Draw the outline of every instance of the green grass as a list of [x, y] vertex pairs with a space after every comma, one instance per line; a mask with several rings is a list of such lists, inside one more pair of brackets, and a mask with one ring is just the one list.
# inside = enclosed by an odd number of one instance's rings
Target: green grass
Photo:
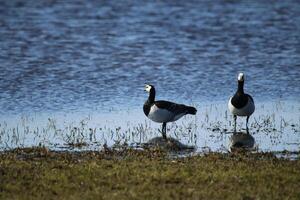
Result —
[[85, 152], [79, 153], [51, 152], [46, 149], [20, 149], [0, 154], [0, 199], [300, 199], [300, 160], [293, 161], [276, 158], [270, 154], [220, 154], [212, 153], [202, 156], [172, 159], [162, 152], [158, 151], [148, 151], [126, 150], [119, 152]]

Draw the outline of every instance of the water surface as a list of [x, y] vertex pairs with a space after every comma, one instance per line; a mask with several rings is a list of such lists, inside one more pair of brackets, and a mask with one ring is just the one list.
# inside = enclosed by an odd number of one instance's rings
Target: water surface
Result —
[[280, 1], [268, 2], [254, 1], [244, 2], [234, 1], [200, 2], [194, 1], [188, 2], [174, 1], [168, 3], [129, 1], [116, 2], [78, 1], [6, 1], [0, 2], [0, 100], [1, 114], [51, 111], [106, 110], [113, 108], [136, 108], [142, 105], [145, 97], [141, 90], [145, 82], [154, 84], [157, 88], [160, 97], [183, 102], [209, 102], [217, 100], [225, 100], [235, 89], [237, 72], [242, 71], [246, 73], [246, 90], [254, 95], [255, 99], [263, 100], [282, 99], [300, 99], [300, 69], [300, 4], [296, 1]]
[[[13, 123], [4, 129], [16, 130], [20, 120], [29, 118], [31, 129], [37, 127], [39, 131], [48, 126], [48, 118], [55, 120], [58, 125], [63, 127], [65, 121], [78, 125], [77, 121], [83, 120], [88, 116], [92, 116], [93, 128], [120, 126], [125, 130], [128, 119], [134, 128], [140, 123], [149, 123], [143, 114], [141, 108], [147, 96], [143, 91], [143, 83], [155, 84], [159, 98], [188, 104], [197, 105], [199, 112], [197, 118], [203, 117], [205, 108], [217, 103], [220, 107], [220, 113], [225, 113], [227, 100], [236, 89], [236, 75], [241, 71], [246, 74], [246, 92], [250, 92], [259, 105], [273, 106], [282, 101], [295, 106], [296, 110], [286, 107], [274, 115], [295, 119], [295, 126], [299, 126], [300, 72], [300, 4], [296, 1], [193, 1], [186, 2], [178, 1], [167, 2], [114, 1], [33, 1], [13, 1], [5, 0], [0, 2], [0, 100], [1, 128], [5, 127], [5, 123]], [[54, 143], [63, 144], [66, 136], [71, 133], [71, 129], [65, 132], [63, 138], [52, 140], [44, 135], [47, 146]], [[193, 129], [197, 138], [201, 138], [200, 134], [207, 134], [207, 138], [194, 142], [213, 141], [209, 133]], [[31, 137], [20, 144], [27, 145], [39, 144]], [[262, 135], [262, 144], [268, 146], [270, 141]], [[299, 142], [299, 134], [294, 134], [293, 139]], [[185, 118], [177, 123], [190, 123]], [[152, 135], [146, 134], [145, 138], [138, 141], [149, 139]], [[230, 118], [222, 119], [222, 123], [228, 123]], [[129, 137], [128, 141], [134, 142], [137, 140]], [[213, 143], [201, 144], [200, 146], [209, 146]], [[289, 149], [288, 145], [277, 149]], [[1, 148], [6, 147], [2, 139]], [[299, 145], [290, 149], [296, 151]], [[257, 116], [264, 115], [259, 110]], [[150, 123], [152, 129], [157, 125]], [[113, 140], [106, 139], [111, 145]], [[183, 142], [194, 143], [183, 139]], [[127, 115], [120, 115], [129, 111]], [[284, 131], [283, 137], [287, 137]]]

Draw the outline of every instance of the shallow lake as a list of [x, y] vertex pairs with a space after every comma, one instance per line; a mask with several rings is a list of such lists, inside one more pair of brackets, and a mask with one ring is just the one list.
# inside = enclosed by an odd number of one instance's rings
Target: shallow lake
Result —
[[[254, 148], [260, 151], [299, 151], [300, 94], [300, 4], [296, 1], [277, 1], [273, 2], [251, 1], [184, 2], [180, 1], [164, 2], [114, 1], [33, 1], [11, 1], [5, 0], [0, 2], [0, 149], [41, 145], [45, 145], [55, 149], [99, 149], [105, 144], [109, 146], [126, 143], [137, 146], [159, 135], [160, 125], [152, 122], [145, 117], [142, 111], [142, 106], [147, 97], [143, 90], [144, 83], [150, 83], [156, 86], [158, 98], [196, 106], [198, 110], [196, 117], [188, 116], [167, 126], [169, 135], [188, 145], [196, 146], [196, 152], [211, 151], [227, 151], [232, 138], [232, 118], [227, 110], [227, 99], [235, 92], [237, 85], [236, 79], [238, 72], [244, 72], [246, 77], [245, 90], [254, 97], [257, 108], [250, 120], [250, 133], [255, 140]], [[238, 119], [238, 129], [245, 128], [245, 119]], [[69, 145], [82, 143], [80, 148]]]

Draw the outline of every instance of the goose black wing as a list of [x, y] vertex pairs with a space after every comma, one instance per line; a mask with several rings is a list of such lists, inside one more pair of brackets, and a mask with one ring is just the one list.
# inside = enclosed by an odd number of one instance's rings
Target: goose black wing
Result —
[[188, 111], [188, 106], [181, 104], [179, 104], [167, 101], [156, 101], [155, 104], [158, 108], [165, 109], [175, 114], [176, 116], [176, 114], [187, 113]]

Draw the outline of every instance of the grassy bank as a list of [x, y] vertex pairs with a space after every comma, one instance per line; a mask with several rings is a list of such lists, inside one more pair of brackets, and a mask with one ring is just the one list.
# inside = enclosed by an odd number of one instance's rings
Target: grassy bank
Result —
[[51, 152], [46, 149], [23, 149], [0, 154], [0, 199], [300, 199], [300, 159], [294, 161], [278, 159], [270, 154], [209, 154], [187, 158], [173, 159], [167, 158], [164, 153], [157, 151], [138, 151], [128, 150], [121, 152], [89, 152], [79, 153]]

